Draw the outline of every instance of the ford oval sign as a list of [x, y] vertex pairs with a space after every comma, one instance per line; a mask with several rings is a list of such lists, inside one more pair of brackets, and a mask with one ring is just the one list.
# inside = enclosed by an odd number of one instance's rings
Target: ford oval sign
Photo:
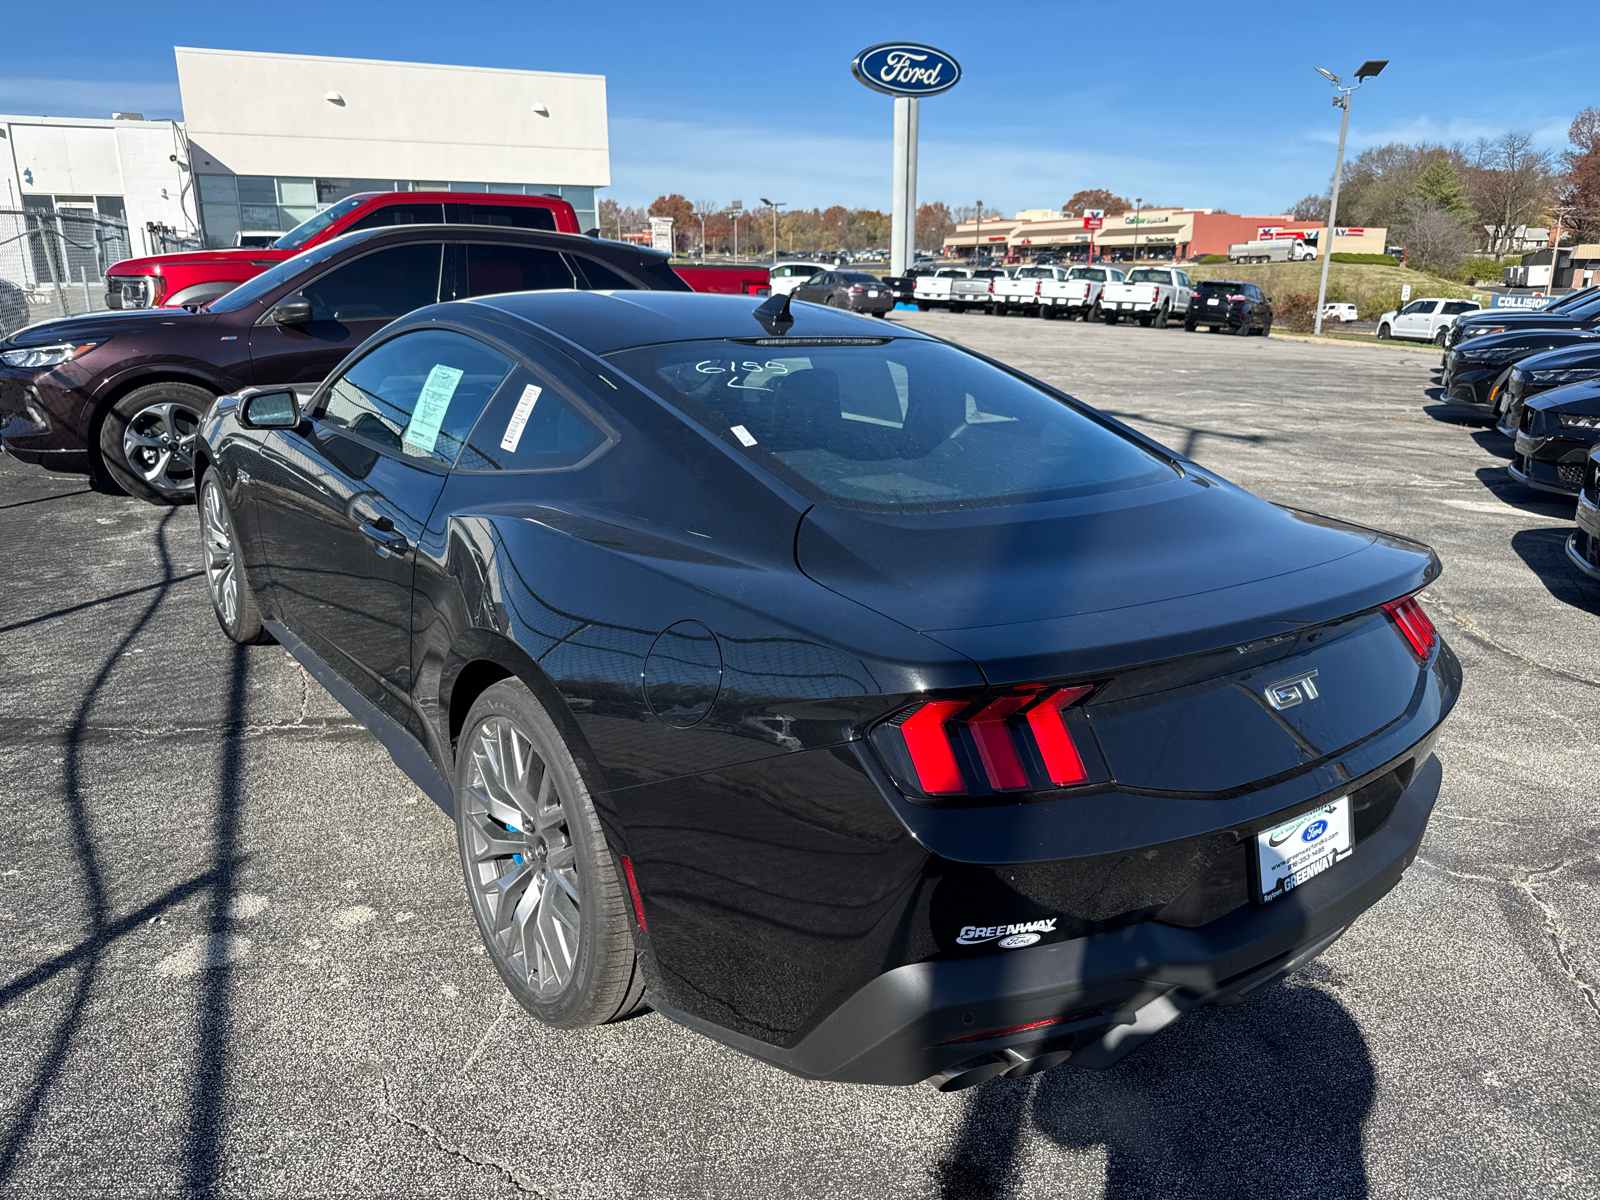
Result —
[[915, 98], [937, 95], [952, 89], [961, 78], [961, 67], [953, 57], [938, 49], [921, 44], [893, 42], [874, 45], [859, 53], [851, 64], [852, 74], [867, 87], [894, 96]]

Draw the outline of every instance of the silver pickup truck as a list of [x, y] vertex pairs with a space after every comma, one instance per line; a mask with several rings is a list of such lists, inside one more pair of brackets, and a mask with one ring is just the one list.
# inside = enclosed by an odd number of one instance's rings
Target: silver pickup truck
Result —
[[990, 285], [992, 280], [1007, 278], [1006, 272], [996, 268], [982, 268], [948, 267], [939, 269], [930, 275], [918, 277], [913, 294], [914, 301], [920, 311], [928, 311], [934, 308], [947, 308], [955, 314], [970, 308], [987, 308], [991, 302]]

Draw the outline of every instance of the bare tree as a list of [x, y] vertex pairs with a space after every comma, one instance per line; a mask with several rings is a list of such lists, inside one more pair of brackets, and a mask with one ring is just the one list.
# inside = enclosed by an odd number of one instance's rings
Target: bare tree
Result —
[[1466, 183], [1471, 203], [1488, 226], [1488, 250], [1496, 255], [1506, 253], [1518, 227], [1536, 220], [1554, 198], [1554, 180], [1550, 152], [1535, 149], [1531, 133], [1510, 132], [1495, 140], [1479, 139], [1470, 152]]
[[1435, 199], [1418, 198], [1411, 203], [1399, 229], [1408, 253], [1408, 265], [1414, 260], [1417, 266], [1436, 273], [1449, 270], [1460, 263], [1471, 245], [1471, 235], [1465, 222], [1451, 213]]
[[1330, 203], [1329, 193], [1307, 195], [1298, 201], [1288, 209], [1288, 215], [1297, 221], [1326, 221]]

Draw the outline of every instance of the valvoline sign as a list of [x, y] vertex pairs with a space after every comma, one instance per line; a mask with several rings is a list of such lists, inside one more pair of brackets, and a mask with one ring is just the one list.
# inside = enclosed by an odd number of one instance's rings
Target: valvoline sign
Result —
[[851, 71], [865, 86], [889, 95], [917, 98], [941, 94], [953, 88], [961, 77], [961, 66], [952, 56], [934, 47], [913, 43], [890, 42], [874, 45], [860, 52], [852, 62]]

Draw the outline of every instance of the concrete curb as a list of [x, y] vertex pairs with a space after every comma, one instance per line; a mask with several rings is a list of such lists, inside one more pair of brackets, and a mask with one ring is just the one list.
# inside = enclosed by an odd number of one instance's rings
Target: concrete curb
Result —
[[1377, 348], [1432, 355], [1443, 355], [1441, 348], [1431, 343], [1425, 344], [1410, 344], [1398, 341], [1378, 342], [1359, 342], [1323, 336], [1297, 334], [1284, 332], [1275, 329], [1270, 333], [1271, 338], [1297, 341], [1310, 344], [1366, 348]]

